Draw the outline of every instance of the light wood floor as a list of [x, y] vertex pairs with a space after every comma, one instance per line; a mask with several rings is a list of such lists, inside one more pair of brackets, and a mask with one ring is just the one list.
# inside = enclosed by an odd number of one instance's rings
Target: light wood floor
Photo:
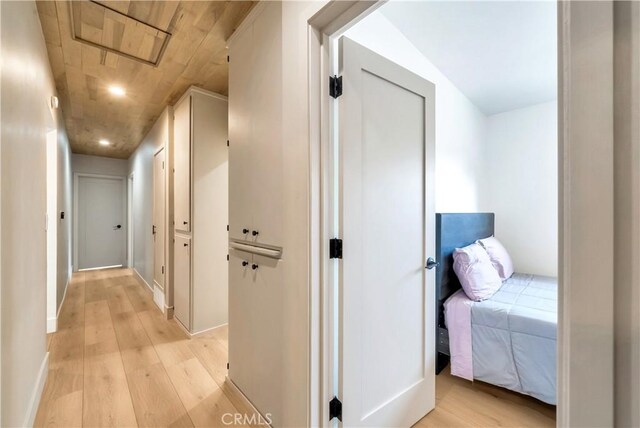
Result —
[[472, 382], [451, 375], [448, 366], [440, 375], [436, 376], [436, 408], [414, 426], [419, 428], [435, 427], [556, 427], [556, 410], [555, 406], [548, 405], [533, 398], [478, 381]]
[[184, 426], [224, 426], [223, 414], [237, 412], [225, 383], [227, 356], [227, 328], [219, 328], [203, 336], [189, 340], [173, 319], [168, 322], [153, 302], [151, 292], [127, 269], [112, 269], [77, 273], [73, 276], [60, 314], [58, 331], [49, 336], [50, 363], [48, 377], [34, 426], [85, 427]]
[[[226, 328], [216, 329], [203, 336], [189, 339], [172, 319], [167, 321], [153, 302], [151, 292], [127, 269], [112, 269], [78, 273], [73, 276], [60, 315], [58, 332], [48, 336], [50, 353], [49, 374], [34, 426], [85, 427], [184, 426], [224, 426], [223, 415], [227, 413], [248, 413], [229, 391], [225, 382], [228, 344]], [[555, 408], [528, 397], [478, 382], [472, 383], [444, 373], [437, 377], [436, 409], [417, 423], [415, 427], [460, 427], [464, 426], [541, 427], [555, 427]]]

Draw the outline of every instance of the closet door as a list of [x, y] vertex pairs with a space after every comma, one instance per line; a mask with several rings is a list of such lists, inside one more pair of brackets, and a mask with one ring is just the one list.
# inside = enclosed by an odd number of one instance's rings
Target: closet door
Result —
[[284, 172], [283, 159], [290, 149], [283, 140], [282, 125], [282, 110], [281, 106], [283, 89], [283, 85], [273, 82], [281, 82], [282, 70], [282, 36], [279, 25], [273, 25], [280, 20], [280, 8], [267, 8], [260, 19], [256, 19], [253, 30], [255, 64], [253, 70], [260, 69], [260, 79], [252, 78], [255, 84], [252, 90], [253, 105], [251, 151], [253, 182], [252, 194], [254, 217], [254, 230], [259, 233], [255, 237], [252, 233], [251, 240], [259, 243], [283, 246], [283, 188], [286, 184], [283, 179]]
[[191, 96], [188, 96], [175, 108], [174, 113], [174, 206], [175, 230], [191, 232]]
[[[239, 252], [232, 249], [230, 256], [229, 274], [230, 278], [230, 307], [243, 309], [230, 311], [229, 328], [229, 347], [230, 377], [239, 388], [263, 414], [271, 414], [272, 426], [280, 426], [283, 416], [280, 410], [283, 392], [281, 383], [273, 380], [281, 379], [283, 375], [282, 354], [282, 344], [286, 342], [287, 326], [283, 317], [282, 302], [280, 291], [283, 287], [282, 262], [262, 256]], [[247, 262], [245, 267], [242, 262]]]
[[189, 331], [191, 327], [190, 320], [191, 272], [191, 239], [188, 237], [176, 235], [174, 242], [174, 315]]
[[229, 237], [233, 239], [249, 239], [253, 227], [252, 214], [253, 210], [252, 185], [251, 137], [252, 133], [252, 107], [254, 72], [252, 31], [247, 31], [237, 38], [230, 52], [229, 75], [229, 142]]

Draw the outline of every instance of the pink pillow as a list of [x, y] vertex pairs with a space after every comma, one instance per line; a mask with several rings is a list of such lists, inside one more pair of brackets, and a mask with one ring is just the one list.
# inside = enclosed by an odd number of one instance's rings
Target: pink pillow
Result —
[[488, 237], [490, 238], [482, 239], [477, 241], [486, 251], [493, 265], [498, 272], [502, 280], [506, 280], [512, 276], [514, 272], [514, 268], [512, 260], [504, 246], [494, 237]]
[[463, 289], [467, 295], [471, 300], [478, 301], [484, 300], [492, 296], [502, 286], [502, 281], [498, 273], [492, 264], [488, 254], [480, 244], [475, 243], [463, 248], [456, 248], [453, 254], [454, 262], [453, 268], [459, 279]]

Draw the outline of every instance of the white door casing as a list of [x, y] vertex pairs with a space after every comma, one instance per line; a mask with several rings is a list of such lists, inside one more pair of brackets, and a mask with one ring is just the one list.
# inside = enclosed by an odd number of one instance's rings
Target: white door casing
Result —
[[125, 181], [124, 177], [118, 177], [76, 174], [76, 265], [78, 270], [120, 266], [124, 265], [126, 252], [125, 203]]
[[344, 37], [340, 41], [340, 59], [343, 93], [339, 98], [340, 194], [338, 200], [341, 232], [344, 243], [340, 277], [340, 391], [343, 404], [343, 425], [348, 426], [411, 426], [435, 407], [435, 270], [425, 270], [425, 260], [435, 253], [434, 157], [435, 153], [435, 85]]
[[153, 237], [154, 241], [153, 246], [154, 261], [153, 274], [154, 285], [164, 290], [165, 278], [165, 236], [166, 232], [165, 217], [165, 151], [164, 148], [155, 153], [153, 164]]

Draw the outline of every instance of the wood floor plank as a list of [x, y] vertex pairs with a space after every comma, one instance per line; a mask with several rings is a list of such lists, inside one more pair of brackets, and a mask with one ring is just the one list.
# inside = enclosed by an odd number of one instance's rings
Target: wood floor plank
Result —
[[164, 368], [160, 362], [151, 366], [127, 374], [129, 385], [138, 421], [139, 426], [154, 427], [168, 426], [183, 427], [194, 426], [184, 406], [178, 396]]
[[85, 358], [84, 372], [83, 425], [89, 427], [129, 427], [138, 426], [129, 389], [121, 358], [119, 353], [92, 356]]

